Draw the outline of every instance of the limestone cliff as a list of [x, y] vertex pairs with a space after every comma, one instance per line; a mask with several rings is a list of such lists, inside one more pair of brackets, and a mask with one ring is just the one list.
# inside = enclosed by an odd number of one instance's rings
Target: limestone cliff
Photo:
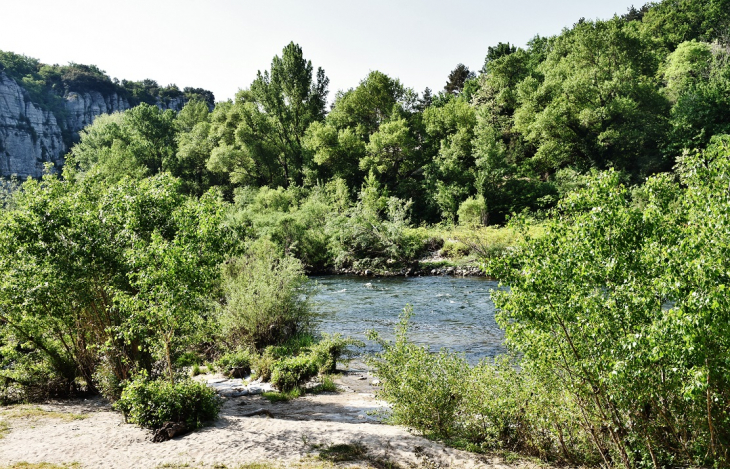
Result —
[[5, 176], [17, 175], [22, 178], [30, 176], [37, 177], [41, 175], [43, 171], [44, 163], [50, 162], [60, 168], [66, 148], [63, 141], [61, 128], [58, 123], [55, 116], [49, 111], [44, 111], [29, 100], [27, 92], [13, 80], [0, 71], [0, 175]]
[[[45, 163], [52, 163], [57, 170], [62, 167], [67, 149], [63, 136], [66, 129], [67, 141], [77, 137], [79, 131], [91, 123], [99, 115], [122, 111], [132, 107], [127, 99], [116, 93], [103, 94], [97, 91], [76, 92], [70, 89], [63, 98], [65, 110], [57, 116], [32, 102], [28, 93], [17, 82], [0, 70], [0, 176], [5, 177], [15, 175], [21, 178], [42, 176]], [[157, 99], [157, 105], [163, 109], [171, 109], [179, 111], [187, 101], [183, 96], [169, 99]]]

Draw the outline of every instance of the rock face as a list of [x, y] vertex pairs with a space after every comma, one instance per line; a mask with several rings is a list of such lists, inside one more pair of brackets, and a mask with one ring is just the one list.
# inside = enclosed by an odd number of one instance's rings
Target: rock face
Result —
[[62, 137], [61, 129], [53, 113], [41, 109], [28, 100], [27, 92], [13, 80], [7, 77], [4, 73], [0, 72], [0, 176], [7, 176], [16, 175], [22, 178], [30, 176], [35, 177], [42, 175], [45, 163], [49, 162], [58, 167], [63, 163], [63, 155], [66, 149]]
[[[59, 122], [52, 112], [43, 110], [31, 101], [27, 92], [15, 81], [0, 70], [0, 177], [9, 177], [16, 174], [19, 178], [40, 177], [43, 173], [45, 164], [51, 162], [57, 170], [62, 167], [67, 149], [63, 139], [62, 129], [66, 129], [76, 136], [80, 130], [92, 123], [98, 115], [122, 111], [131, 108], [129, 101], [115, 93], [104, 95], [96, 91], [82, 92], [69, 91], [65, 97], [65, 110], [63, 122]], [[178, 97], [164, 100], [158, 99], [156, 105], [163, 109], [181, 110], [186, 102], [186, 98]]]
[[122, 111], [130, 108], [129, 102], [115, 94], [104, 96], [100, 93], [95, 91], [89, 92], [79, 93], [71, 91], [67, 94], [65, 105], [67, 116], [65, 120], [68, 129], [76, 133], [93, 122], [98, 115]]

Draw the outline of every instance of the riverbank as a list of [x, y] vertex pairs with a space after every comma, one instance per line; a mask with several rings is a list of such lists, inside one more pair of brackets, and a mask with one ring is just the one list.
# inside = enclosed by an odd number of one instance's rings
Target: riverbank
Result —
[[348, 275], [364, 277], [409, 277], [432, 276], [449, 276], [472, 277], [486, 277], [480, 266], [473, 263], [466, 263], [462, 264], [456, 263], [446, 260], [435, 260], [437, 261], [420, 262], [414, 266], [390, 270], [378, 269], [358, 269], [346, 268], [338, 269], [334, 267], [310, 273], [310, 275], [316, 276], [327, 275]]
[[[0, 466], [27, 463], [77, 464], [82, 469], [183, 467], [220, 468], [265, 463], [254, 467], [309, 467], [418, 468], [489, 468], [498, 469], [535, 467], [527, 462], [507, 463], [499, 457], [487, 457], [453, 449], [413, 434], [405, 428], [383, 424], [375, 415], [386, 408], [385, 403], [375, 400], [373, 379], [364, 367], [354, 365], [337, 379], [339, 392], [310, 395], [288, 402], [272, 403], [258, 395], [225, 398], [219, 418], [210, 426], [163, 443], [152, 443], [149, 432], [124, 422], [122, 415], [112, 411], [108, 403], [100, 399], [51, 402], [39, 406], [33, 416], [8, 418], [8, 408], [0, 411], [0, 417], [9, 427], [0, 441]], [[72, 414], [76, 418], [62, 418]]]

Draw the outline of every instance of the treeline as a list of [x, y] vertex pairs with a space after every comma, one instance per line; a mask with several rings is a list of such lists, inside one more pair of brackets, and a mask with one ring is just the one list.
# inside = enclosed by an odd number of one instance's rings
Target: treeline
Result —
[[[711, 136], [730, 131], [727, 113], [730, 77], [726, 36], [730, 7], [725, 1], [694, 0], [659, 2], [608, 20], [581, 20], [555, 37], [534, 37], [525, 49], [502, 43], [488, 49], [483, 67], [477, 75], [461, 64], [450, 75], [444, 90], [436, 94], [427, 89], [420, 95], [395, 78], [374, 70], [354, 88], [337, 92], [331, 109], [327, 109], [328, 81], [322, 68], [315, 70], [297, 45], [291, 44], [231, 102], [220, 102], [210, 114], [204, 108], [188, 113], [186, 127], [170, 127], [165, 150], [191, 164], [187, 178], [199, 194], [212, 185], [222, 185], [230, 195], [235, 187], [311, 188], [335, 179], [343, 180], [354, 198], [368, 177], [377, 182], [383, 194], [413, 201], [412, 214], [414, 223], [456, 222], [460, 205], [468, 200], [484, 212], [484, 223], [502, 223], [509, 213], [549, 208], [588, 171], [612, 168], [633, 184], [654, 173], [671, 170], [677, 156], [689, 149], [704, 149]], [[87, 132], [103, 133], [104, 120]]]

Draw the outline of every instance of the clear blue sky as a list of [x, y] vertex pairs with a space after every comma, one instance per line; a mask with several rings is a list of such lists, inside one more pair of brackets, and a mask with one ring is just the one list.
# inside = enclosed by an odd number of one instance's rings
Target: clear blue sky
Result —
[[213, 90], [217, 100], [232, 98], [238, 89], [248, 87], [259, 69], [268, 69], [272, 59], [290, 40], [299, 43], [315, 67], [322, 66], [330, 80], [330, 100], [338, 89], [354, 87], [372, 70], [380, 70], [420, 92], [427, 86], [437, 91], [443, 88], [448, 74], [459, 62], [474, 70], [481, 68], [488, 47], [502, 41], [522, 46], [536, 34], [547, 36], [559, 33], [563, 27], [569, 27], [581, 17], [605, 19], [626, 12], [631, 0], [513, 0], [509, 1], [361, 0], [280, 0], [249, 1], [245, 0], [3, 0], [1, 6], [0, 49], [32, 56], [47, 64], [72, 62], [97, 65], [112, 77], [135, 80], [151, 78], [163, 85], [174, 83], [181, 87], [192, 86]]

